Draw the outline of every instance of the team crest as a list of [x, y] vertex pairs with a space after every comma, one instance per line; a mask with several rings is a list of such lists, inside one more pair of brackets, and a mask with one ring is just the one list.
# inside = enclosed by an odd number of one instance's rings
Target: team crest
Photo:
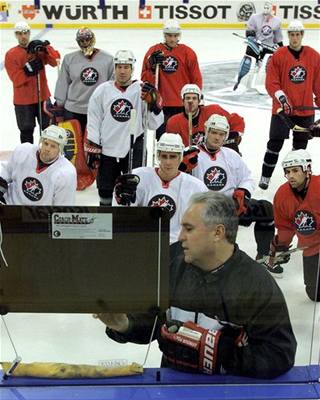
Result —
[[169, 196], [163, 194], [159, 194], [151, 198], [148, 204], [149, 207], [163, 207], [168, 210], [170, 219], [172, 218], [176, 211], [176, 205], [173, 199]]
[[297, 84], [301, 83], [305, 81], [307, 76], [307, 72], [303, 66], [299, 65], [290, 69], [289, 74], [289, 78], [292, 83], [297, 83]]
[[261, 32], [263, 35], [263, 36], [267, 37], [271, 35], [272, 33], [272, 28], [268, 25], [264, 25], [261, 30]]
[[98, 71], [94, 68], [90, 67], [86, 67], [81, 73], [80, 78], [82, 83], [87, 86], [92, 86], [96, 84], [99, 78], [99, 76]]
[[169, 56], [167, 56], [162, 65], [162, 70], [167, 73], [172, 73], [177, 71], [178, 67], [178, 61], [175, 57]]
[[219, 191], [225, 187], [227, 181], [227, 177], [226, 173], [224, 169], [218, 166], [213, 166], [208, 169], [207, 170], [204, 175], [204, 182], [208, 189], [211, 190], [215, 191]]
[[297, 232], [303, 235], [309, 235], [313, 233], [316, 229], [316, 221], [313, 215], [309, 211], [305, 210], [298, 210], [295, 215], [294, 219], [294, 223], [296, 227]]
[[119, 122], [127, 122], [130, 118], [130, 112], [133, 107], [131, 103], [126, 99], [118, 99], [112, 103], [111, 108], [111, 114], [114, 119]]
[[255, 7], [253, 2], [247, 2], [243, 3], [240, 3], [240, 4], [237, 11], [237, 15], [238, 21], [244, 21], [242, 22], [248, 21], [252, 14], [254, 14], [256, 11]]
[[35, 18], [39, 12], [40, 11], [36, 9], [35, 5], [22, 5], [21, 8], [21, 10], [19, 10], [19, 14], [20, 12], [24, 18], [27, 19], [31, 20]]
[[27, 198], [32, 201], [40, 201], [43, 196], [43, 187], [40, 181], [37, 179], [33, 177], [28, 177], [23, 180], [22, 185], [22, 191]]
[[194, 145], [198, 145], [202, 143], [204, 138], [204, 133], [202, 132], [196, 132], [196, 133], [192, 135], [192, 144]]

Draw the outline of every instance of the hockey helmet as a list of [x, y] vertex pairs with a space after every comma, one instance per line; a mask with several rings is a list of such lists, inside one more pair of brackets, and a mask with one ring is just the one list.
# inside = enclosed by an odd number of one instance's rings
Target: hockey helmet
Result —
[[31, 31], [31, 29], [28, 23], [24, 21], [19, 21], [21, 22], [17, 22], [14, 27], [14, 32], [17, 33], [27, 33]]
[[228, 121], [226, 117], [218, 114], [212, 114], [209, 118], [205, 123], [205, 140], [207, 137], [207, 133], [208, 135], [209, 130], [217, 130], [225, 132], [225, 141], [228, 139], [230, 127]]
[[120, 64], [128, 64], [132, 66], [133, 69], [133, 67], [136, 61], [136, 60], [132, 51], [130, 50], [118, 50], [115, 55], [114, 58], [114, 63], [115, 65]]
[[301, 149], [297, 150], [293, 150], [291, 151], [287, 154], [282, 162], [282, 167], [285, 171], [286, 168], [297, 166], [301, 166], [303, 171], [305, 172], [309, 170], [311, 171], [312, 161], [310, 154], [305, 150], [304, 149]]
[[79, 28], [76, 34], [76, 40], [82, 52], [85, 56], [89, 56], [93, 53], [95, 44], [96, 42], [95, 36], [92, 30], [86, 27]]
[[181, 34], [181, 29], [180, 25], [177, 20], [172, 19], [165, 21], [163, 28], [163, 33], [166, 34]]
[[159, 153], [160, 151], [167, 152], [179, 153], [182, 159], [184, 149], [184, 145], [182, 139], [180, 135], [176, 133], [163, 133], [159, 140], [157, 144], [157, 152]]
[[268, 1], [267, 0], [264, 4], [263, 10], [263, 14], [266, 15], [271, 15], [272, 13], [273, 6], [272, 2]]
[[51, 140], [59, 144], [60, 152], [63, 155], [64, 147], [67, 143], [67, 133], [65, 129], [61, 127], [55, 125], [51, 125], [42, 131], [42, 133], [40, 139], [40, 143], [45, 139]]
[[181, 97], [183, 101], [185, 95], [188, 94], [197, 94], [199, 98], [199, 101], [202, 97], [202, 93], [198, 85], [194, 84], [187, 84], [183, 86], [181, 90]]
[[304, 32], [304, 26], [301, 21], [300, 21], [296, 19], [290, 22], [287, 29], [287, 32]]

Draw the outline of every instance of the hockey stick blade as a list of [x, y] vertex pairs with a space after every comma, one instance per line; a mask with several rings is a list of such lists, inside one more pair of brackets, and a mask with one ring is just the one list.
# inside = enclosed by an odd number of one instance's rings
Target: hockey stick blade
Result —
[[[302, 127], [293, 123], [293, 122], [288, 115], [285, 114], [282, 108], [280, 108], [277, 110], [277, 114], [281, 119], [287, 126], [287, 127], [295, 132], [304, 133], [310, 133], [310, 130], [307, 128]], [[312, 138], [312, 136], [309, 137]]]
[[[278, 263], [285, 257], [294, 253], [298, 251], [302, 251], [310, 247], [308, 246], [301, 246], [303, 247], [298, 247], [285, 251], [282, 252], [275, 256], [274, 260], [274, 264]], [[265, 258], [263, 258], [256, 261], [260, 264], [262, 264], [265, 262]]]

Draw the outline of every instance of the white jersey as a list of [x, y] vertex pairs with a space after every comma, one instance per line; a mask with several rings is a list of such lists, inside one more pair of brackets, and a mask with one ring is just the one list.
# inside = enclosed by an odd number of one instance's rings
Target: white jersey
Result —
[[208, 153], [202, 146], [199, 146], [200, 151], [198, 155], [198, 164], [192, 171], [192, 175], [204, 182], [208, 190], [219, 191], [227, 196], [232, 197], [235, 189], [240, 188], [246, 189], [251, 195], [256, 187], [250, 171], [238, 153], [231, 149], [222, 146], [217, 153], [213, 154]]
[[[187, 208], [189, 199], [192, 194], [200, 192], [207, 192], [208, 190], [204, 184], [199, 180], [185, 173], [181, 172], [169, 182], [164, 182], [159, 176], [157, 172], [159, 168], [147, 167], [141, 167], [133, 170], [132, 173], [138, 175], [140, 179], [137, 189], [136, 196], [136, 202], [132, 206], [164, 207], [169, 211], [170, 219], [170, 244], [178, 241], [178, 237], [181, 229], [181, 220], [184, 213]], [[113, 195], [113, 200], [112, 204], [116, 206], [118, 205]]]
[[59, 206], [66, 205], [74, 205], [77, 181], [75, 166], [62, 155], [54, 162], [48, 166], [39, 170], [37, 154], [39, 146], [28, 143], [24, 143], [17, 146], [8, 162], [2, 165], [0, 176], [8, 182], [8, 191], [5, 196], [8, 205], [55, 205]]
[[270, 15], [256, 14], [252, 14], [247, 23], [247, 30], [254, 30], [256, 33], [256, 39], [261, 41], [263, 43], [272, 46], [277, 43], [281, 42], [283, 39], [281, 28], [281, 21], [278, 17]]
[[[89, 101], [88, 114], [88, 122], [87, 127], [89, 140], [97, 144], [102, 146], [102, 153], [107, 156], [120, 158], [124, 158], [128, 154], [130, 147], [130, 134], [133, 133], [135, 139], [143, 134], [145, 128], [156, 130], [163, 122], [163, 114], [162, 110], [157, 116], [152, 112], [147, 112], [146, 107], [146, 103], [140, 99], [141, 89], [141, 81], [135, 81], [127, 87], [125, 92], [116, 86], [115, 81], [109, 81], [100, 85], [94, 92]], [[131, 109], [136, 109], [136, 119], [130, 124], [130, 113]], [[144, 126], [144, 122], [147, 116], [147, 127]]]

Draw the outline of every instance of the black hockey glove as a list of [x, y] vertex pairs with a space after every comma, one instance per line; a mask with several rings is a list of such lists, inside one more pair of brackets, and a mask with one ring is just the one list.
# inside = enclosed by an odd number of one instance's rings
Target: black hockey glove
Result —
[[161, 50], [157, 50], [150, 54], [150, 55], [148, 58], [148, 60], [152, 70], [155, 71], [156, 67], [157, 64], [161, 65], [165, 60], [166, 58], [164, 54]]
[[229, 326], [225, 326], [220, 330], [210, 329], [206, 329], [190, 321], [188, 321], [180, 325], [180, 323], [175, 324], [169, 323], [161, 327], [160, 334], [158, 340], [160, 349], [163, 353], [165, 360], [174, 368], [183, 371], [196, 373], [197, 372], [208, 374], [220, 373], [222, 363], [222, 359], [228, 359], [234, 354], [236, 347], [247, 346], [247, 335], [242, 328], [233, 328]]
[[199, 150], [197, 146], [189, 146], [184, 149], [183, 155], [183, 159], [179, 166], [179, 170], [183, 172], [191, 173], [193, 169], [197, 166], [198, 162], [198, 155], [200, 150]]
[[281, 106], [281, 107], [286, 115], [290, 115], [292, 112], [292, 107], [287, 98], [285, 94], [282, 90], [277, 90], [279, 91], [275, 92], [275, 96], [280, 104]]
[[290, 253], [285, 253], [289, 250], [290, 246], [281, 244], [280, 245], [278, 235], [275, 235], [270, 245], [270, 249], [268, 257], [266, 259], [263, 264], [266, 266], [269, 271], [271, 271], [275, 269], [278, 265], [284, 264], [289, 262], [290, 258]]
[[41, 60], [37, 58], [32, 60], [31, 60], [24, 65], [24, 71], [27, 76], [33, 76], [37, 74], [44, 68], [44, 66]]
[[6, 180], [1, 177], [0, 178], [0, 204], [6, 204], [6, 202], [4, 196], [8, 189], [8, 184]]
[[119, 176], [116, 180], [114, 189], [115, 195], [116, 200], [119, 205], [124, 205], [128, 206], [136, 201], [136, 193], [137, 187], [140, 181], [139, 175], [131, 174], [125, 174]]
[[99, 168], [100, 164], [102, 150], [101, 146], [88, 140], [84, 140], [84, 150], [86, 159], [86, 163], [90, 169], [94, 170]]
[[63, 106], [59, 106], [55, 100], [54, 104], [52, 104], [52, 102], [50, 98], [44, 102], [43, 105], [43, 110], [49, 117], [51, 121], [51, 123], [56, 124], [63, 121], [64, 119], [64, 108]]
[[28, 45], [27, 49], [28, 53], [36, 54], [37, 53], [41, 51], [47, 52], [46, 46], [47, 46], [51, 43], [48, 41], [36, 40], [32, 40]]
[[147, 102], [149, 111], [153, 112], [157, 115], [161, 112], [162, 106], [161, 107], [162, 100], [160, 94], [154, 86], [150, 82], [146, 81], [141, 84], [141, 99]]
[[309, 127], [312, 137], [320, 137], [320, 119], [317, 120]]

